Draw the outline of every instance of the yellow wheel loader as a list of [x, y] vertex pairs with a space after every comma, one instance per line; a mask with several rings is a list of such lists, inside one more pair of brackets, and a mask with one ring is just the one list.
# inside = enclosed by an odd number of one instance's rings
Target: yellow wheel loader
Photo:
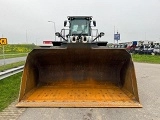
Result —
[[97, 22], [92, 20], [92, 16], [68, 16], [68, 20], [64, 22], [64, 26], [70, 28], [60, 30], [62, 31], [54, 34], [61, 39], [58, 41], [53, 41], [53, 46], [48, 48], [37, 48], [33, 50], [28, 54], [24, 69], [22, 78], [18, 104], [15, 106], [20, 107], [142, 107], [139, 100], [137, 85], [134, 66], [131, 56], [125, 49], [113, 49], [107, 47], [107, 42], [100, 42], [99, 38], [101, 38], [104, 34], [103, 32], [99, 33], [97, 29], [93, 29], [94, 25], [95, 27]]

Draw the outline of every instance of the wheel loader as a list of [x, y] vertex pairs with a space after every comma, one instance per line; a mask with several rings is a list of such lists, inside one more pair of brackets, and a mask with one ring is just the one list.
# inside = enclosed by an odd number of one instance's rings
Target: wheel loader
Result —
[[18, 104], [15, 106], [20, 107], [142, 107], [139, 101], [139, 99], [136, 78], [134, 66], [131, 56], [125, 49], [116, 49], [108, 48], [106, 41], [98, 40], [105, 34], [102, 32], [98, 33], [98, 29], [93, 29], [96, 25], [96, 21], [92, 20], [92, 16], [68, 16], [68, 20], [64, 21], [64, 29], [61, 30], [61, 32], [56, 32], [55, 35], [60, 39], [57, 41], [53, 41], [53, 46], [48, 48], [38, 48], [34, 49], [28, 54], [24, 68], [22, 78]]

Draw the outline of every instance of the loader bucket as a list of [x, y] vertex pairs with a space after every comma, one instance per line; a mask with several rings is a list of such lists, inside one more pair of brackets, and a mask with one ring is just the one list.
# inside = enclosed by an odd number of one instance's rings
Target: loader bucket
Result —
[[19, 99], [19, 103], [15, 106], [20, 107], [142, 107], [139, 101], [137, 85], [134, 66], [131, 56], [125, 49], [110, 49], [106, 47], [99, 47], [95, 45], [91, 44], [72, 44], [70, 43], [63, 46], [58, 47], [58, 46], [50, 48], [43, 48], [35, 49], [29, 53], [26, 62], [23, 73], [20, 92]]

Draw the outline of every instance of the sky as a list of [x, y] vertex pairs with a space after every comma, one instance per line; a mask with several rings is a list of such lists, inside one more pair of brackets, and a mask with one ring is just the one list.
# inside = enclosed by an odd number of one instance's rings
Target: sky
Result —
[[[113, 33], [114, 35], [114, 27], [116, 33], [118, 31], [121, 35], [121, 40], [118, 42], [128, 42], [136, 40], [147, 40], [160, 41], [160, 0], [78, 0], [19, 0], [0, 0], [0, 37], [6, 37], [9, 44], [24, 43], [29, 43], [42, 44], [44, 40], [54, 40], [55, 37], [54, 34], [55, 33], [54, 24], [55, 22], [56, 31], [59, 32], [64, 28], [63, 24], [65, 19], [66, 21], [68, 16], [72, 16], [86, 15], [93, 16], [93, 20], [96, 20], [97, 24], [96, 28], [97, 28], [99, 32], [104, 32], [105, 36], [100, 39], [103, 41], [107, 41], [110, 43], [114, 43]], [[49, 21], [53, 21], [54, 23], [48, 22]]]

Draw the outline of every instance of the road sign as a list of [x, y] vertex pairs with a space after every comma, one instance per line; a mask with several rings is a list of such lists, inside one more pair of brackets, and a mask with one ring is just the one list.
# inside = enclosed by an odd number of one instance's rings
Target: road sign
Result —
[[0, 38], [0, 45], [6, 45], [7, 43], [7, 38]]
[[120, 40], [120, 34], [114, 34], [114, 40]]

